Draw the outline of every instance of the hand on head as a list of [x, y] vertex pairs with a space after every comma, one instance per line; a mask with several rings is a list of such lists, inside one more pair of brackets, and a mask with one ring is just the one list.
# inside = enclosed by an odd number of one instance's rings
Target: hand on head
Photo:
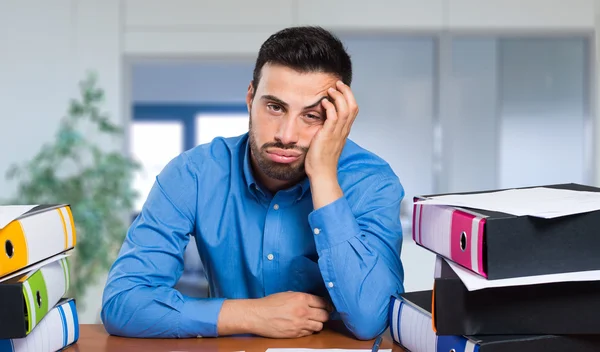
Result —
[[328, 90], [330, 99], [324, 99], [320, 102], [326, 111], [326, 119], [321, 129], [316, 133], [311, 142], [309, 151], [306, 158], [305, 169], [308, 177], [313, 177], [317, 174], [325, 176], [335, 176], [337, 172], [338, 161], [345, 144], [346, 139], [349, 135], [353, 123], [358, 113], [358, 106], [350, 87], [338, 80], [335, 88], [331, 87]]

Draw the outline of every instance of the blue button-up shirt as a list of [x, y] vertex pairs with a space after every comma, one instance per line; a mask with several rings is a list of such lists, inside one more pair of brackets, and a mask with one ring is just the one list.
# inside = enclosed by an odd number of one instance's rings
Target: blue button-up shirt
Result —
[[[184, 152], [169, 162], [157, 177], [141, 212], [129, 229], [117, 259], [111, 268], [103, 295], [101, 317], [108, 333], [136, 337], [178, 337], [217, 336], [217, 322], [220, 309], [225, 299], [257, 298], [284, 291], [306, 292], [324, 297], [334, 303], [335, 313], [358, 339], [369, 339], [384, 331], [387, 326], [390, 296], [403, 292], [404, 273], [400, 258], [402, 235], [400, 219], [400, 206], [404, 191], [397, 177], [388, 164], [348, 139], [339, 161], [338, 178], [344, 197], [314, 211], [308, 179], [286, 190], [271, 194], [257, 183], [251, 171], [248, 138], [246, 134], [235, 138], [219, 138]], [[184, 253], [190, 237], [195, 236], [198, 251], [207, 275], [210, 291], [209, 298], [187, 297], [173, 288], [182, 274]]]

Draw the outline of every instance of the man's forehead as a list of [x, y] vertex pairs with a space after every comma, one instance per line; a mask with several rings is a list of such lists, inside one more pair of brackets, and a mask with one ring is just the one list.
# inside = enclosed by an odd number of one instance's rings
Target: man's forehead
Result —
[[261, 76], [259, 84], [264, 82], [266, 86], [277, 85], [293, 85], [300, 86], [305, 85], [309, 86], [328, 85], [334, 84], [338, 79], [335, 74], [316, 71], [299, 71], [293, 68], [280, 65], [272, 65], [265, 65], [261, 71]]
[[275, 96], [282, 100], [286, 101], [292, 99], [299, 103], [305, 104], [307, 99], [312, 103], [318, 97], [327, 95], [326, 89], [335, 85], [337, 78], [330, 74], [316, 73], [298, 74], [290, 74], [286, 73], [278, 74], [269, 74], [261, 77], [257, 90], [260, 95], [268, 95]]

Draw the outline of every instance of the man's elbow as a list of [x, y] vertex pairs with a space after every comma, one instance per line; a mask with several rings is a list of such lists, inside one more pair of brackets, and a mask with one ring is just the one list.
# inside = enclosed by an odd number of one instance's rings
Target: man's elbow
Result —
[[119, 312], [119, 307], [115, 307], [114, 302], [114, 298], [108, 301], [103, 303], [100, 315], [104, 327], [107, 333], [111, 335], [126, 337], [136, 337], [134, 333], [127, 328], [133, 325], [124, 323], [124, 319]]
[[135, 291], [128, 290], [117, 293], [111, 296], [106, 295], [103, 298], [102, 306], [100, 314], [101, 320], [107, 333], [111, 335], [126, 337], [147, 337], [148, 331], [140, 330], [139, 318], [140, 314], [139, 309], [141, 303], [139, 299], [132, 299], [135, 295]]
[[353, 332], [352, 332], [358, 340], [370, 340], [375, 338], [379, 335], [384, 332], [386, 327], [381, 327], [381, 325], [373, 325], [361, 324], [355, 328]]
[[388, 326], [387, 314], [382, 316], [374, 312], [371, 315], [365, 312], [352, 318], [353, 321], [346, 324], [352, 334], [359, 340], [370, 340], [375, 338], [385, 331]]

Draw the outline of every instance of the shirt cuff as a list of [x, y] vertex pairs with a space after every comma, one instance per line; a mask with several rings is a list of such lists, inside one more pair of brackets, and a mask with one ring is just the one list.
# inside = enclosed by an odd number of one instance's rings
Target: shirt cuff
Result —
[[315, 239], [316, 246], [319, 251], [325, 249], [330, 248], [336, 245], [344, 242], [358, 235], [360, 231], [358, 224], [345, 196], [342, 197], [333, 202], [310, 213], [308, 219], [310, 225]]
[[210, 337], [218, 337], [218, 329], [217, 324], [220, 311], [225, 299], [223, 298], [203, 299], [191, 298], [187, 298], [181, 310], [181, 317], [179, 329], [181, 335], [185, 336]]

